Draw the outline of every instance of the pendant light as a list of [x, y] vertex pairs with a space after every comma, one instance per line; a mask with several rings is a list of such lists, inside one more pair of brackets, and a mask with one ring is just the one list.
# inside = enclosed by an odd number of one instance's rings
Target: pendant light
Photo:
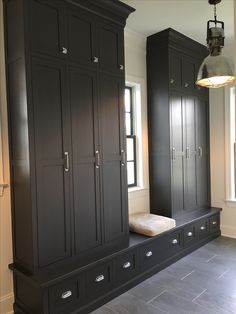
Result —
[[[207, 47], [210, 53], [204, 60], [200, 67], [196, 83], [197, 85], [210, 88], [216, 88], [224, 86], [234, 81], [235, 80], [234, 71], [234, 67], [233, 63], [231, 59], [222, 55], [222, 49], [224, 46], [224, 22], [217, 20], [216, 9], [216, 5], [222, 1], [220, 0], [208, 0], [209, 4], [214, 5], [214, 20], [209, 20], [207, 23]], [[212, 28], [212, 23], [215, 25]]]

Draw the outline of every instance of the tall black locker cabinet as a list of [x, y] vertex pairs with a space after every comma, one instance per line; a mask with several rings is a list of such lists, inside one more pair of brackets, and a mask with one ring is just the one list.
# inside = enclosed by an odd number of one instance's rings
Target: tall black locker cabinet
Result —
[[150, 177], [150, 191], [151, 213], [174, 217], [192, 210], [209, 207], [210, 203], [209, 164], [209, 99], [208, 91], [195, 85], [197, 75], [200, 64], [207, 53], [206, 47], [170, 28], [147, 38], [147, 62], [148, 96], [149, 145]]
[[[31, 275], [44, 275], [58, 268], [67, 269], [85, 265], [128, 245], [128, 222], [124, 119], [124, 28], [127, 16], [134, 10], [128, 6], [116, 0], [4, 0], [5, 39], [8, 92], [10, 149], [12, 188], [12, 207], [14, 258], [14, 268]], [[15, 293], [18, 288], [15, 280]]]

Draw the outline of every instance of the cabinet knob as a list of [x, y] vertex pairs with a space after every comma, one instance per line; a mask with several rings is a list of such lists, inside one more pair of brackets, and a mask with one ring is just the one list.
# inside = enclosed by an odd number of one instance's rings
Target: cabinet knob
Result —
[[62, 46], [61, 51], [63, 54], [67, 54], [68, 53], [68, 49], [64, 47], [63, 48]]
[[98, 63], [99, 62], [99, 58], [95, 56], [93, 58], [93, 62], [96, 63]]
[[131, 263], [129, 262], [127, 262], [123, 264], [123, 269], [127, 269], [131, 267]]
[[124, 65], [119, 65], [119, 69], [122, 70], [124, 70]]
[[172, 242], [173, 246], [174, 245], [178, 244], [178, 240], [177, 239], [173, 239]]
[[170, 79], [170, 84], [172, 84], [176, 81], [173, 79], [174, 78]]
[[73, 291], [69, 290], [67, 291], [63, 293], [62, 292], [61, 299], [66, 299], [70, 297], [71, 295], [72, 297], [72, 292]]
[[192, 232], [188, 232], [187, 235], [188, 237], [192, 237], [193, 233]]
[[189, 85], [190, 84], [186, 83], [184, 85], [185, 88], [189, 87]]
[[217, 223], [218, 222], [214, 221], [213, 220], [212, 225], [216, 225]]
[[153, 255], [152, 251], [147, 251], [149, 252], [146, 252], [145, 256], [146, 254], [146, 257], [151, 257]]
[[100, 282], [104, 280], [105, 278], [105, 276], [103, 275], [98, 275], [100, 276], [96, 277], [95, 282]]
[[201, 230], [205, 230], [207, 228], [205, 226], [201, 226], [200, 229]]

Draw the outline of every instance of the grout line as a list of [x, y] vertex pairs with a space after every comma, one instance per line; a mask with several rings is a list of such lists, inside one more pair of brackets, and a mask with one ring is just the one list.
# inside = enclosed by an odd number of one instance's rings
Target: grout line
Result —
[[217, 255], [216, 254], [214, 255], [209, 259], [205, 262], [207, 263], [209, 262], [216, 257]]
[[192, 301], [193, 302], [208, 290], [206, 289], [202, 291], [199, 295], [195, 297]]
[[166, 290], [162, 291], [159, 295], [157, 295], [150, 300], [146, 302], [148, 303], [148, 304], [152, 302], [154, 300], [159, 297], [166, 292], [168, 291]]
[[196, 271], [194, 269], [193, 271], [189, 273], [180, 279], [183, 280], [190, 275]]
[[224, 273], [220, 275], [217, 279], [217, 280], [223, 277], [229, 270], [224, 271], [226, 272], [222, 272]]

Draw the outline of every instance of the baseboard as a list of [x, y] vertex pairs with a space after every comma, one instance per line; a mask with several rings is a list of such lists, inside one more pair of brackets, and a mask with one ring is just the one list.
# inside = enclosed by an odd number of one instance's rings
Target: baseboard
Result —
[[14, 294], [12, 293], [8, 293], [10, 294], [0, 297], [0, 313], [3, 314], [13, 314], [13, 308], [14, 298]]
[[236, 238], [236, 227], [234, 227], [227, 225], [221, 225], [221, 230], [222, 236], [224, 236], [232, 238]]

